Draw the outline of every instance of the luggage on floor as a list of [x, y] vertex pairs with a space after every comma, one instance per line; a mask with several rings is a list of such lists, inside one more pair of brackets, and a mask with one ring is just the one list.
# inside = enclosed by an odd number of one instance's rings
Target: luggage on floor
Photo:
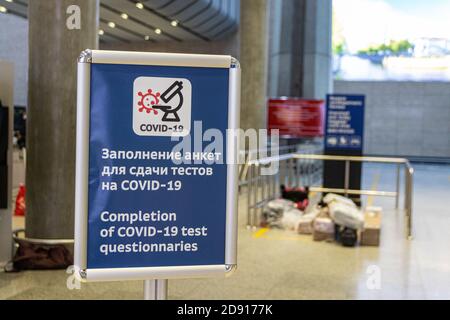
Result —
[[281, 219], [281, 224], [283, 229], [288, 230], [296, 230], [299, 221], [302, 217], [303, 216], [303, 212], [295, 208], [290, 208], [286, 211], [285, 211]]
[[341, 242], [340, 239], [340, 234], [344, 227], [341, 226], [335, 223], [335, 231], [334, 236], [335, 234], [334, 240], [339, 243]]
[[334, 223], [330, 218], [326, 217], [318, 217], [314, 220], [313, 225], [313, 240], [316, 241], [333, 241], [334, 239]]
[[295, 203], [292, 201], [285, 199], [274, 199], [276, 200], [269, 201], [266, 206], [271, 210], [275, 211], [278, 213], [282, 213], [286, 210], [290, 208], [294, 208], [295, 207]]
[[15, 241], [18, 243], [18, 248], [12, 261], [5, 267], [5, 271], [10, 272], [16, 272], [24, 270], [35, 270], [58, 269], [65, 269], [71, 265], [73, 265], [73, 254], [63, 245], [51, 245], [31, 243], [24, 240], [19, 239]]
[[312, 234], [313, 232], [313, 222], [316, 217], [316, 215], [312, 214], [305, 214], [297, 221], [296, 231], [300, 234]]
[[364, 216], [362, 212], [355, 206], [351, 206], [341, 202], [332, 201], [328, 206], [330, 215], [336, 224], [353, 229], [359, 230], [363, 228], [364, 224]]
[[282, 228], [281, 220], [283, 217], [284, 212], [290, 209], [295, 209], [295, 203], [291, 201], [284, 199], [277, 199], [268, 202], [264, 207], [262, 211], [261, 222], [261, 226]]
[[367, 207], [364, 217], [364, 227], [361, 233], [361, 238], [360, 243], [364, 246], [379, 246], [380, 242], [381, 224], [381, 215], [382, 209], [378, 207]]
[[346, 227], [342, 228], [339, 234], [339, 240], [342, 245], [346, 247], [354, 247], [357, 243], [357, 230]]
[[313, 206], [309, 206], [307, 210], [303, 216], [298, 220], [296, 228], [296, 232], [300, 234], [308, 234], [308, 235], [313, 233], [313, 222], [317, 217], [323, 213], [323, 207], [322, 209], [319, 205], [315, 205]]
[[308, 199], [304, 199], [304, 200], [300, 202], [296, 202], [296, 205], [297, 209], [304, 211], [308, 206], [309, 205], [309, 201]]
[[281, 194], [282, 198], [290, 200], [294, 202], [300, 202], [306, 199], [308, 199], [309, 188], [307, 187], [291, 188], [287, 188], [283, 185], [280, 186], [281, 192]]
[[322, 201], [326, 204], [329, 205], [334, 202], [345, 204], [352, 207], [357, 207], [355, 203], [350, 199], [343, 196], [331, 193], [328, 193], [323, 199]]
[[290, 200], [296, 203], [296, 207], [300, 210], [304, 211], [308, 205], [309, 203], [309, 197], [308, 199], [309, 191], [309, 187], [289, 188], [287, 188], [283, 185], [281, 185], [280, 188], [282, 198]]

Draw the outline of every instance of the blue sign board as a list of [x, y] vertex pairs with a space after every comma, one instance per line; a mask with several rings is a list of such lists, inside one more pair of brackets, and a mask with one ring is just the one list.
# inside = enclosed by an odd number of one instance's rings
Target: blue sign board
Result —
[[[238, 103], [239, 70], [231, 57], [142, 53], [137, 56], [93, 50], [91, 63], [79, 62], [79, 81], [77, 163], [77, 190], [75, 262], [85, 280], [117, 280], [203, 276], [230, 271], [236, 264], [236, 165], [227, 163], [228, 153], [235, 153], [227, 138], [227, 129], [237, 129], [236, 110]], [[222, 144], [205, 137], [209, 130], [221, 138]]]
[[325, 143], [325, 149], [330, 150], [359, 150], [362, 152], [363, 148], [364, 128], [364, 119], [365, 95], [353, 95], [333, 94], [331, 95], [327, 95], [326, 112]]

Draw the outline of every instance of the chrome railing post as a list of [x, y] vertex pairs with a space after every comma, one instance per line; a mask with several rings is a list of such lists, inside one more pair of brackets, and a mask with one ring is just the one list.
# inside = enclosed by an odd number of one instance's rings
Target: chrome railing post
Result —
[[[261, 175], [262, 186], [261, 189], [261, 200], [260, 205], [262, 206], [269, 200], [267, 200], [269, 196], [268, 189], [268, 176], [266, 175]], [[262, 209], [261, 210], [262, 212]]]
[[286, 183], [286, 187], [291, 187], [291, 176], [292, 172], [291, 165], [291, 161], [292, 160], [288, 159], [286, 161], [286, 178], [287, 182]]
[[284, 161], [280, 161], [279, 170], [280, 170], [279, 175], [278, 183], [281, 185], [285, 185], [285, 167], [284, 168], [285, 164]]
[[295, 187], [296, 185], [296, 174], [295, 159], [291, 159], [290, 162], [290, 187]]
[[408, 165], [407, 169], [408, 177], [408, 204], [407, 221], [407, 225], [408, 239], [411, 240], [412, 238], [412, 233], [413, 223], [412, 219], [413, 193], [413, 168], [412, 168]]
[[345, 196], [348, 196], [349, 185], [350, 171], [350, 162], [351, 161], [347, 160], [345, 162], [345, 180], [344, 182]]
[[314, 161], [313, 160], [309, 160], [308, 162], [307, 171], [308, 179], [307, 186], [311, 186], [313, 182], [313, 173], [314, 175], [313, 165]]
[[272, 199], [275, 199], [276, 197], [276, 191], [277, 181], [277, 177], [279, 174], [279, 166], [278, 169], [276, 173], [272, 175]]
[[250, 228], [251, 226], [251, 199], [253, 191], [253, 178], [254, 180], [253, 173], [253, 164], [249, 164], [248, 168], [247, 193], [247, 228]]
[[147, 300], [167, 300], [168, 284], [168, 280], [166, 279], [159, 279], [157, 280], [145, 280], [144, 283], [144, 299]]
[[258, 212], [259, 194], [260, 194], [259, 190], [260, 180], [260, 166], [257, 162], [254, 166], [254, 172], [255, 172], [254, 176], [255, 180], [254, 191], [254, 202], [252, 220], [252, 226], [255, 230], [256, 226], [257, 216]]
[[397, 209], [398, 211], [399, 206], [400, 188], [400, 166], [401, 165], [397, 164], [396, 169], [396, 190], [395, 205], [395, 209]]
[[405, 214], [408, 214], [408, 205], [409, 201], [408, 200], [409, 192], [408, 187], [409, 189], [409, 177], [408, 168], [407, 164], [405, 164], [404, 171], [404, 176], [405, 174], [404, 180], [405, 184], [404, 189], [404, 206]]

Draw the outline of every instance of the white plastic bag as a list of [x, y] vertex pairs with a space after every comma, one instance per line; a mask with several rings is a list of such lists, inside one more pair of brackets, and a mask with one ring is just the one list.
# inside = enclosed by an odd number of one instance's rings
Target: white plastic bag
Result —
[[350, 199], [343, 196], [331, 193], [329, 193], [323, 198], [323, 202], [327, 204], [328, 205], [332, 203], [332, 202], [336, 202], [348, 205], [356, 208], [356, 204]]
[[284, 229], [289, 230], [295, 230], [298, 224], [298, 221], [302, 218], [303, 212], [297, 209], [293, 208], [289, 209], [290, 210], [285, 211], [281, 220], [281, 224]]
[[267, 208], [278, 213], [281, 212], [283, 212], [289, 209], [290, 208], [295, 208], [295, 203], [289, 200], [285, 199], [274, 199], [276, 200], [269, 201], [267, 204]]
[[261, 222], [266, 225], [270, 227], [283, 228], [282, 220], [284, 213], [289, 210], [295, 208], [295, 203], [291, 201], [284, 199], [277, 199], [269, 202], [265, 205], [262, 211]]
[[364, 225], [364, 216], [362, 212], [356, 206], [352, 206], [339, 202], [332, 201], [329, 205], [329, 212], [331, 217], [336, 224], [353, 229], [358, 230], [362, 229]]

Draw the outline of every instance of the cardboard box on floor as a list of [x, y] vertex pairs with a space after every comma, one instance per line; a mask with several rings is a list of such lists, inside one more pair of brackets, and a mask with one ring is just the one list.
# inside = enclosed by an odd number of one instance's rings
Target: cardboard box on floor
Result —
[[361, 233], [360, 240], [360, 244], [363, 246], [379, 246], [380, 243], [381, 225], [382, 209], [379, 207], [369, 207], [365, 209], [364, 220], [364, 228]]
[[314, 220], [313, 225], [313, 240], [316, 241], [330, 241], [334, 240], [334, 233], [335, 229], [333, 221], [329, 217], [323, 216], [319, 216]]

